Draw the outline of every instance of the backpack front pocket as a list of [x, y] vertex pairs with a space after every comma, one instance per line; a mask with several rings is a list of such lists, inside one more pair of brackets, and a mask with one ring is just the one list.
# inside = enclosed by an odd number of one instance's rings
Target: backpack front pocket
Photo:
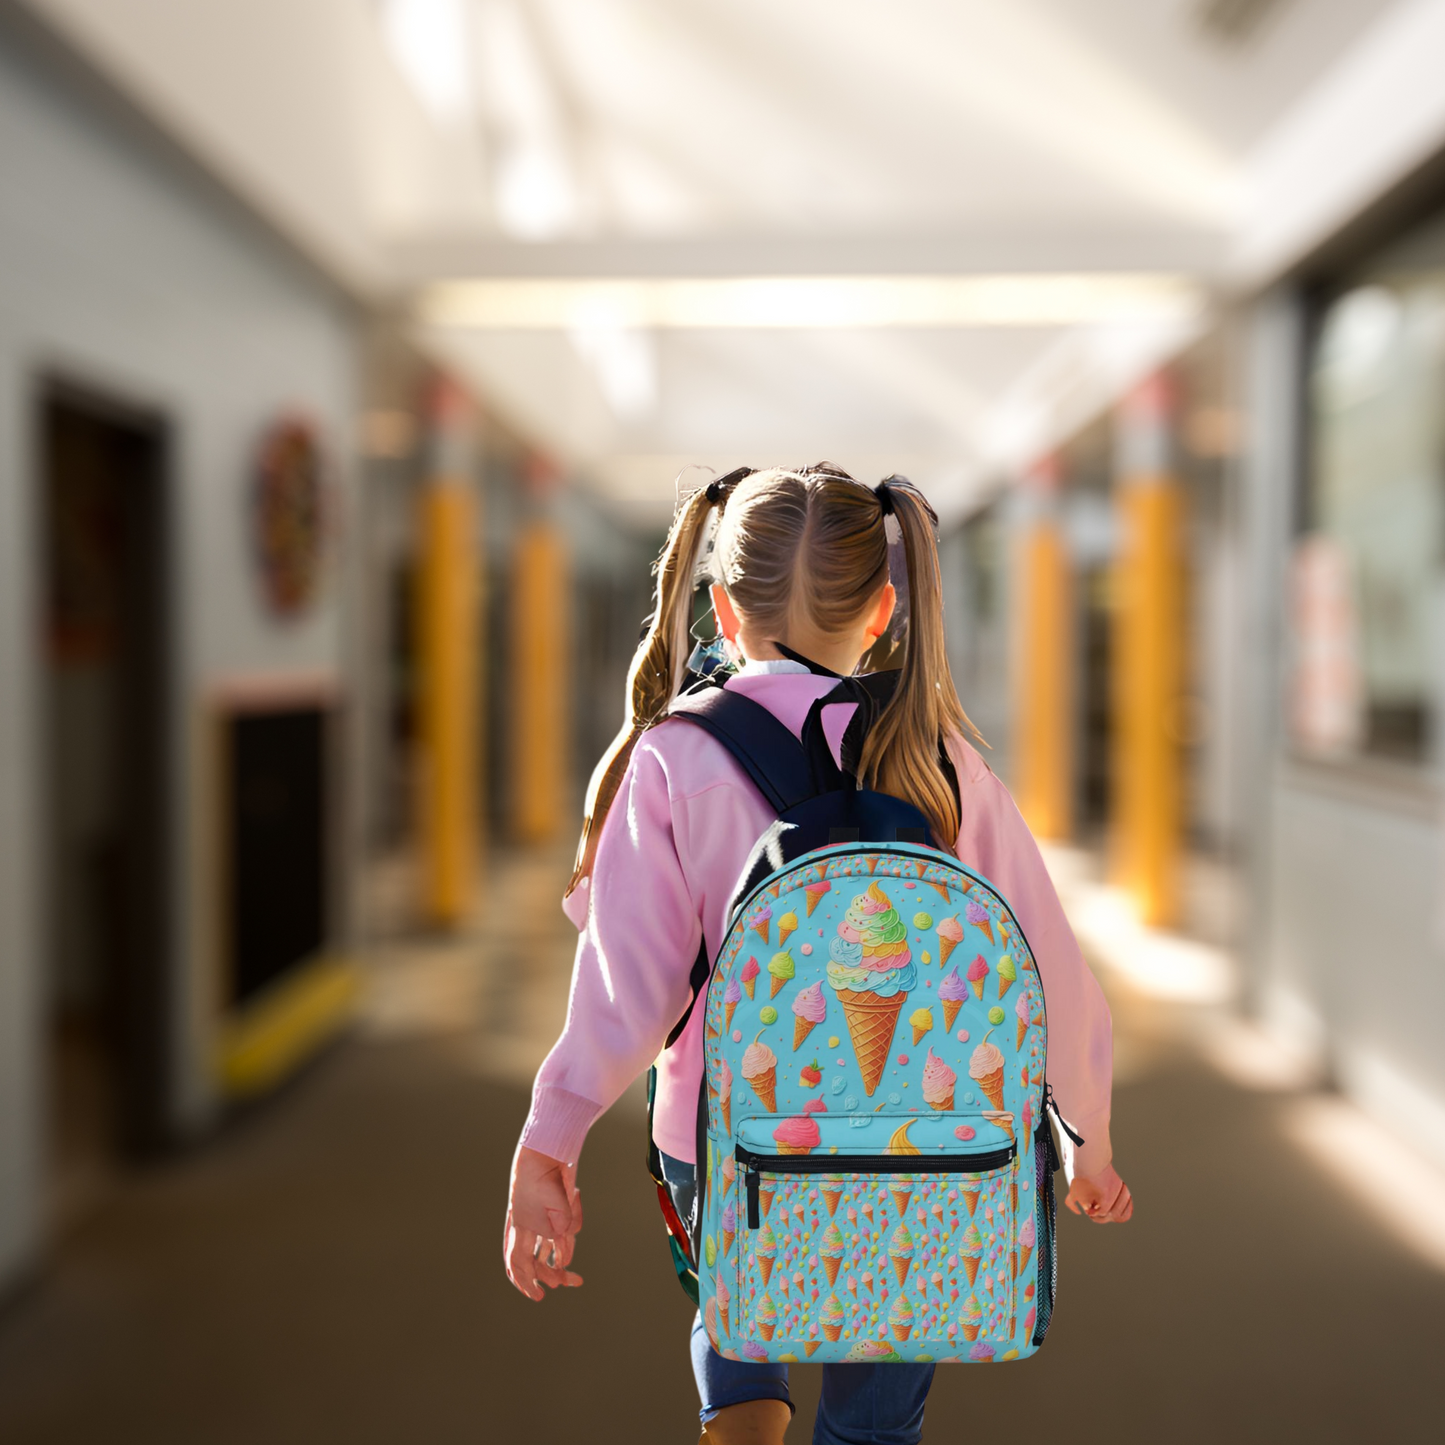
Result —
[[1018, 1234], [1020, 1176], [1011, 1118], [976, 1115], [933, 1115], [919, 1132], [950, 1143], [918, 1148], [908, 1134], [922, 1119], [877, 1118], [878, 1153], [846, 1118], [816, 1117], [821, 1145], [803, 1153], [781, 1150], [771, 1118], [740, 1121], [734, 1155], [737, 1244], [732, 1333], [745, 1359], [807, 1358], [823, 1350], [824, 1359], [878, 1361], [961, 1358], [982, 1362], [1017, 1354], [1014, 1335], [1021, 1264]]

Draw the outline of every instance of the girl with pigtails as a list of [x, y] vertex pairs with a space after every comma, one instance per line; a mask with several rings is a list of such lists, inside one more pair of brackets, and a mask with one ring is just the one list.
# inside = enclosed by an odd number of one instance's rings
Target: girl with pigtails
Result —
[[[710, 522], [716, 521], [710, 598], [730, 672], [722, 686], [745, 694], [798, 736], [811, 707], [849, 677], [862, 679], [850, 767], [861, 785], [912, 803], [960, 860], [1006, 896], [1031, 947], [1049, 1007], [1047, 1073], [1060, 1110], [1085, 1142], [1073, 1154], [1067, 1207], [1099, 1222], [1128, 1220], [1133, 1200], [1113, 1167], [1110, 1143], [1111, 1031], [1107, 1005], [1077, 946], [1033, 839], [1005, 789], [964, 734], [973, 730], [957, 697], [946, 659], [935, 514], [918, 489], [896, 477], [870, 489], [833, 466], [740, 472], [693, 493], [678, 512], [658, 565], [655, 609], [629, 672], [626, 722], [592, 778], [576, 868], [563, 905], [580, 932], [565, 1028], [538, 1073], [513, 1167], [503, 1250], [509, 1279], [530, 1299], [583, 1282], [572, 1269], [582, 1214], [575, 1173], [589, 1126], [656, 1060], [653, 1135], [678, 1213], [688, 1219], [696, 1186], [696, 1113], [703, 1068], [703, 998], [668, 1044], [691, 999], [690, 971], [701, 946], [712, 959], [727, 928], [726, 909], [755, 844], [777, 816], [747, 774], [715, 737], [668, 714], [688, 674], [697, 567]], [[825, 1363], [814, 1442], [918, 1441], [933, 1363]], [[782, 1441], [792, 1417], [787, 1364], [723, 1358], [711, 1345], [699, 1317], [692, 1326], [692, 1354], [707, 1445]], [[889, 517], [901, 538], [908, 613], [898, 670], [864, 676], [859, 666], [889, 630], [897, 596], [889, 571]], [[848, 740], [836, 732], [830, 743], [840, 767]]]

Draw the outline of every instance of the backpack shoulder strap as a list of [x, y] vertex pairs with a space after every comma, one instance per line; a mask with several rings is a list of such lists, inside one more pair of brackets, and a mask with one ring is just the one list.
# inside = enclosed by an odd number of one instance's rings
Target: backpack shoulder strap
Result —
[[709, 686], [674, 698], [668, 716], [685, 719], [703, 728], [721, 743], [754, 782], [775, 813], [781, 814], [819, 792], [807, 751], [797, 737], [764, 706], [745, 695], [719, 686]]

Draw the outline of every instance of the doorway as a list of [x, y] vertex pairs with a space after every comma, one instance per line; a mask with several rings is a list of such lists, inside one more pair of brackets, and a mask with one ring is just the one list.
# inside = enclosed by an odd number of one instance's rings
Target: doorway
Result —
[[45, 980], [48, 1011], [52, 1222], [63, 1229], [93, 1204], [120, 1158], [155, 1151], [165, 1141], [170, 1027], [168, 708], [169, 555], [165, 475], [166, 441], [163, 423], [67, 385], [49, 382], [41, 390], [38, 406], [39, 514], [42, 537], [43, 738], [48, 758], [42, 788], [47, 894]]

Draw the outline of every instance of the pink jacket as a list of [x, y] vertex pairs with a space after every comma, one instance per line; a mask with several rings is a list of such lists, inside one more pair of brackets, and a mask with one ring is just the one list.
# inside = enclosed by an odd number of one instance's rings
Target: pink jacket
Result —
[[[576, 1161], [589, 1127], [656, 1058], [660, 1068], [654, 1127], [659, 1149], [693, 1163], [696, 1109], [702, 1066], [703, 999], [674, 1047], [658, 1053], [689, 1000], [689, 973], [701, 935], [715, 957], [724, 934], [724, 912], [751, 848], [775, 815], [722, 745], [690, 723], [670, 720], [648, 731], [639, 742], [600, 838], [593, 874], [563, 905], [581, 931], [564, 1030], [537, 1075], [522, 1143], [554, 1158]], [[1034, 953], [1045, 994], [1048, 1022], [1047, 1074], [1061, 1110], [1086, 1143], [1076, 1152], [1075, 1172], [1091, 1176], [1108, 1164], [1112, 1042], [1108, 1005], [1077, 944], [1032, 837], [1004, 787], [967, 742], [955, 735], [946, 741], [961, 784], [963, 823], [954, 848], [958, 858], [996, 886], [1015, 913]], [[801, 671], [735, 675], [726, 685], [749, 694], [798, 734], [811, 704], [834, 685], [830, 678]], [[824, 726], [836, 753], [852, 705], [841, 705]]]

